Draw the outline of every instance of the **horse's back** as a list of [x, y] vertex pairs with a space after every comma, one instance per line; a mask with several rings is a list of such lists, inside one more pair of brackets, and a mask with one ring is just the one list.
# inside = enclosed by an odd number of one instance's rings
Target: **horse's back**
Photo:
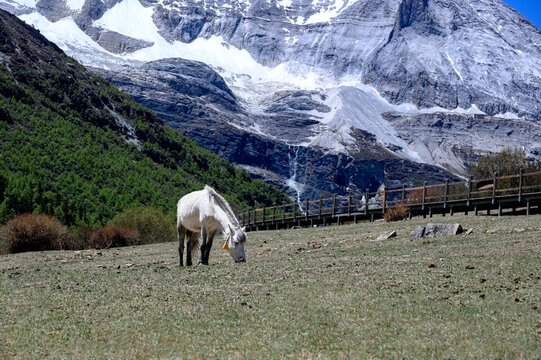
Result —
[[195, 191], [185, 195], [180, 199], [177, 205], [177, 226], [181, 224], [188, 229], [192, 231], [200, 231], [201, 227], [201, 214], [206, 212], [210, 202], [207, 188], [203, 189], [205, 190]]

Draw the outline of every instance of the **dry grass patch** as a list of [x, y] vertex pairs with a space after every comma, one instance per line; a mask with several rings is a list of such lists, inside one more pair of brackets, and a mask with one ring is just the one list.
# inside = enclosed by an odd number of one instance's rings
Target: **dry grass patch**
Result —
[[384, 216], [385, 221], [390, 222], [403, 220], [408, 218], [409, 212], [409, 208], [405, 202], [401, 202], [396, 205], [389, 208], [385, 211]]
[[[541, 217], [457, 217], [435, 218], [434, 222], [460, 222], [466, 228], [474, 228], [473, 234], [439, 238], [431, 243], [411, 242], [409, 236], [416, 226], [428, 222], [422, 219], [392, 223], [371, 223], [334, 227], [248, 233], [247, 264], [236, 264], [215, 244], [208, 267], [177, 268], [176, 244], [168, 243], [102, 250], [52, 251], [0, 256], [0, 358], [193, 358], [197, 359], [286, 358], [314, 359], [385, 358], [536, 358], [540, 356], [540, 300]], [[382, 241], [370, 241], [391, 230], [397, 230], [398, 237]]]

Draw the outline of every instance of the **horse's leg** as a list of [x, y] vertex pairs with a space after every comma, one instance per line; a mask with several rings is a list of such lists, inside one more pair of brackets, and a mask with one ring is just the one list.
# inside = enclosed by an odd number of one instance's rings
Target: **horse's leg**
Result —
[[179, 244], [178, 248], [179, 256], [179, 266], [183, 266], [183, 256], [184, 244], [184, 240], [186, 232], [186, 228], [181, 224], [179, 223], [177, 226], [177, 232]]
[[194, 246], [197, 242], [199, 234], [197, 232], [193, 232], [188, 230], [186, 233], [188, 238], [187, 247], [186, 265], [191, 267], [192, 263], [192, 251]]
[[203, 223], [202, 225], [201, 232], [201, 237], [200, 254], [200, 258], [198, 262], [198, 265], [205, 265], [204, 258], [205, 260], [205, 253], [207, 246], [207, 231], [206, 227]]
[[216, 231], [212, 231], [214, 232], [209, 232], [208, 236], [206, 249], [205, 252], [203, 262], [204, 260], [204, 264], [208, 265], [209, 261], [209, 257], [210, 253], [213, 243], [213, 239], [216, 233]]

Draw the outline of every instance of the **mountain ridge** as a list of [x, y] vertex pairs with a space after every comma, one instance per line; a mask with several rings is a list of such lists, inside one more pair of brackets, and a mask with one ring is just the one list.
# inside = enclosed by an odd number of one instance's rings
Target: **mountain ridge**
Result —
[[[176, 113], [188, 114], [185, 133], [195, 134], [198, 128], [221, 127], [220, 136], [236, 138], [238, 129], [251, 138], [263, 137], [276, 148], [290, 149], [280, 156], [267, 152], [259, 153], [263, 165], [236, 162], [256, 174], [271, 172], [280, 178], [282, 184], [294, 196], [298, 190], [286, 184], [300, 183], [326, 191], [346, 192], [348, 187], [378, 186], [387, 181], [385, 173], [366, 173], [365, 179], [379, 179], [368, 184], [350, 176], [346, 185], [325, 184], [326, 174], [313, 183], [292, 179], [294, 161], [288, 169], [276, 163], [299, 152], [320, 154], [295, 167], [309, 170], [322, 155], [345, 156], [352, 160], [384, 155], [389, 162], [404, 161], [413, 174], [429, 165], [446, 169], [437, 176], [466, 175], [469, 165], [480, 155], [498, 151], [510, 143], [524, 147], [529, 156], [538, 157], [541, 147], [537, 125], [541, 116], [541, 100], [535, 95], [541, 92], [541, 32], [522, 16], [500, 1], [429, 0], [285, 1], [183, 1], [161, 0], [84, 1], [80, 7], [57, 11], [59, 0], [40, 0], [41, 8], [19, 6], [22, 18], [34, 24], [73, 55], [120, 84], [133, 96], [157, 111], [164, 103], [162, 94], [141, 80], [145, 76], [152, 83], [167, 82], [170, 72], [141, 70], [142, 64], [179, 56], [188, 61], [203, 61], [211, 67], [204, 72], [209, 76], [221, 76], [234, 98], [226, 90], [204, 84], [207, 94], [188, 93], [177, 108], [172, 101], [183, 96], [169, 92], [168, 111], [161, 114], [175, 128], [182, 127]], [[440, 139], [431, 117], [453, 119], [482, 129], [474, 137], [467, 132], [461, 133], [462, 139]], [[486, 118], [494, 125], [497, 121], [520, 122], [534, 131], [520, 131], [522, 137], [493, 138], [491, 125], [482, 130]], [[421, 136], [413, 138], [397, 125], [409, 122], [388, 121], [387, 113], [400, 113], [404, 119], [414, 117]], [[206, 137], [195, 135], [197, 143], [222, 155], [229, 153], [226, 144], [216, 149], [214, 133], [209, 132]], [[78, 32], [74, 40], [61, 36], [64, 26]], [[138, 74], [133, 84], [128, 84], [130, 74]], [[186, 71], [187, 66], [180, 66], [177, 71]], [[229, 160], [241, 161], [230, 154]], [[47, 4], [49, 11], [39, 10]], [[119, 17], [122, 13], [131, 23]]]

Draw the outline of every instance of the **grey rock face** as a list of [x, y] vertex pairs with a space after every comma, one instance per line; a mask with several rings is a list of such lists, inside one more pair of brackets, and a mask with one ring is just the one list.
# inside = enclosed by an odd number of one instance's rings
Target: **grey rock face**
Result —
[[64, 2], [60, 1], [52, 0], [37, 0], [35, 7], [38, 12], [44, 16], [50, 21], [55, 22], [69, 15], [69, 10]]
[[[451, 175], [440, 169], [397, 158], [375, 144], [373, 135], [360, 131], [355, 131], [359, 151], [353, 156], [342, 154], [330, 154], [321, 148], [288, 145], [283, 139], [294, 141], [305, 138], [315, 121], [305, 118], [296, 119], [283, 108], [277, 114], [269, 110], [266, 115], [258, 115], [257, 123], [265, 126], [264, 134], [276, 133], [280, 138], [271, 138], [248, 130], [253, 124], [253, 116], [248, 113], [220, 76], [205, 64], [181, 59], [166, 59], [112, 72], [97, 70], [114, 84], [134, 97], [136, 101], [150, 108], [171, 125], [207, 149], [237, 164], [257, 177], [273, 183], [287, 190], [292, 197], [302, 196], [314, 199], [329, 193], [346, 194], [348, 190], [364, 192], [367, 188], [374, 192], [382, 183], [398, 186], [405, 182], [412, 185], [428, 175], [433, 181], [441, 181]], [[317, 92], [282, 92], [267, 105], [273, 109], [279, 107], [329, 110], [318, 101], [322, 99]]]
[[407, 141], [418, 153], [425, 153], [429, 156], [433, 157], [433, 161], [438, 163], [448, 170], [455, 173], [464, 173], [469, 165], [475, 162], [480, 154], [485, 154], [491, 152], [498, 152], [506, 147], [515, 146], [519, 144], [529, 149], [532, 154], [541, 154], [541, 124], [532, 121], [522, 120], [503, 119], [485, 115], [469, 115], [438, 113], [432, 114], [411, 115], [395, 113], [386, 113], [382, 115], [397, 131], [400, 137]]
[[[283, 114], [292, 112], [296, 114], [300, 111], [308, 111], [315, 110], [322, 113], [329, 113], [331, 110], [328, 106], [321, 102], [325, 100], [325, 96], [316, 91], [304, 91], [298, 90], [296, 91], [278, 91], [273, 95], [276, 99], [269, 106], [264, 109], [265, 112], [270, 113], [279, 113]], [[314, 101], [313, 97], [320, 97]]]
[[[538, 120], [541, 116], [541, 105], [536, 94], [541, 92], [541, 79], [539, 73], [541, 67], [539, 46], [541, 39], [541, 32], [524, 18], [499, 1], [478, 0], [474, 2], [462, 0], [446, 1], [432, 0], [428, 1], [402, 0], [395, 24], [386, 44], [377, 49], [370, 61], [365, 64], [364, 81], [375, 85], [393, 103], [411, 102], [422, 108], [437, 106], [448, 108], [461, 107], [467, 109], [473, 104], [490, 115], [509, 112], [517, 113], [531, 120]], [[526, 66], [525, 59], [536, 59]]]
[[100, 31], [96, 37], [96, 42], [102, 47], [112, 53], [117, 54], [128, 53], [136, 51], [153, 45], [153, 43], [147, 41], [136, 39], [126, 36], [120, 34], [113, 31]]

